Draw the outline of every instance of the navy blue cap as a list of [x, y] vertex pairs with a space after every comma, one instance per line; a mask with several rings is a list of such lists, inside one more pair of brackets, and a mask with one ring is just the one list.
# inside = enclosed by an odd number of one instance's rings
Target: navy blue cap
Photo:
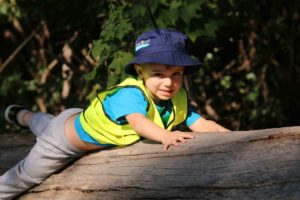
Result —
[[185, 42], [188, 38], [180, 32], [174, 30], [168, 29], [155, 29], [151, 31], [141, 34], [137, 39], [135, 45], [135, 57], [130, 63], [125, 66], [125, 73], [132, 75], [137, 75], [134, 68], [134, 64], [139, 64], [156, 63], [169, 65], [174, 66], [185, 66], [184, 73], [187, 74], [194, 73], [199, 69], [202, 64], [196, 59], [187, 54], [185, 48]]

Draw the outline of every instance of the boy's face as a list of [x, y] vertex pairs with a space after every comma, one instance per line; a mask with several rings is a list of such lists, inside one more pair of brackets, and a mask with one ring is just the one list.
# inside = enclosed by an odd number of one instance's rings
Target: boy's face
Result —
[[183, 66], [170, 66], [162, 64], [147, 64], [143, 65], [135, 65], [135, 68], [138, 74], [144, 81], [145, 86], [150, 95], [152, 99], [156, 102], [163, 100], [168, 100], [175, 96], [176, 93], [178, 92], [182, 85], [183, 79], [184, 70]]

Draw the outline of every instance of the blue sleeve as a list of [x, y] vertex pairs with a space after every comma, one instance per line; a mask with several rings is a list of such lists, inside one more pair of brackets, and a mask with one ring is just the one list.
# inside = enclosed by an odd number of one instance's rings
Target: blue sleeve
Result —
[[136, 88], [123, 88], [118, 91], [114, 94], [105, 98], [103, 102], [103, 106], [106, 113], [107, 113], [111, 120], [115, 121], [115, 122], [120, 124], [127, 123], [125, 116], [129, 114], [135, 113], [139, 113], [144, 115], [145, 117], [147, 113], [147, 107], [148, 103], [143, 94], [142, 91]]
[[185, 123], [185, 125], [189, 127], [191, 125], [198, 120], [201, 116], [201, 115], [197, 113], [195, 108], [193, 106], [189, 105], [188, 108], [188, 112], [187, 117]]

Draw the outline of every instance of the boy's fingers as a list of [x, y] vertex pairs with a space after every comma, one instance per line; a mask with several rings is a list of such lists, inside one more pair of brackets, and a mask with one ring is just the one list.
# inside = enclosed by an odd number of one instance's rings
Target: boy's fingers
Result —
[[185, 143], [187, 141], [183, 138], [185, 137], [182, 137], [178, 138], [178, 141], [182, 143]]
[[180, 145], [176, 142], [178, 141], [173, 141], [172, 144], [177, 147], [178, 146]]
[[195, 137], [193, 136], [195, 135], [189, 134], [181, 133], [183, 134], [178, 134], [177, 136], [173, 137], [171, 141], [168, 141], [171, 143], [164, 144], [163, 147], [164, 151], [167, 151], [172, 144], [174, 146], [177, 147], [181, 145], [178, 143], [186, 143], [186, 139], [190, 139]]
[[230, 130], [222, 127], [217, 130], [220, 132], [229, 132]]
[[163, 151], [167, 151], [169, 146], [168, 144], [165, 144], [163, 149], [165, 150]]
[[187, 134], [185, 133], [180, 135], [184, 138], [186, 138], [190, 139], [194, 138], [194, 135], [190, 134]]

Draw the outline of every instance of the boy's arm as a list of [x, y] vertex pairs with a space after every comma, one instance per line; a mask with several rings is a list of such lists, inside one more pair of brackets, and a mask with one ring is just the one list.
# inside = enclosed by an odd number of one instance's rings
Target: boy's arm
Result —
[[185, 133], [179, 131], [175, 131], [171, 133], [167, 130], [164, 129], [160, 127], [155, 124], [150, 120], [143, 115], [139, 113], [134, 113], [126, 115], [126, 119], [131, 126], [135, 132], [141, 136], [154, 141], [162, 143], [164, 147], [164, 151], [168, 149], [170, 145], [178, 146], [179, 144], [177, 143], [186, 143], [185, 139], [190, 139], [195, 137], [191, 134]]
[[231, 131], [227, 129], [213, 121], [209, 120], [204, 119], [206, 118], [201, 117], [191, 125], [188, 127], [194, 132], [224, 132]]

